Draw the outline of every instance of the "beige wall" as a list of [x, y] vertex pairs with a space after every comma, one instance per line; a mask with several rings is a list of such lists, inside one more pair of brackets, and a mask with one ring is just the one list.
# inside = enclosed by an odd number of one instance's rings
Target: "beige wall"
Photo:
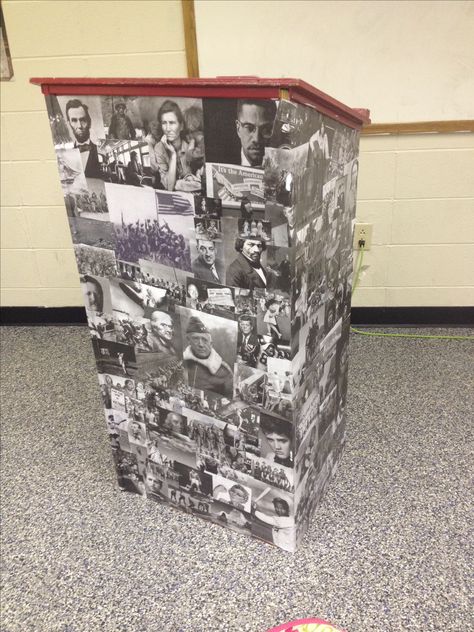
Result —
[[[1, 193], [2, 303], [8, 305], [71, 306], [82, 302], [44, 103], [39, 88], [27, 83], [30, 76], [186, 76], [186, 71], [180, 2], [120, 2], [120, 11], [112, 10], [112, 2], [97, 0], [90, 2], [5, 0], [3, 4], [15, 74], [12, 82], [2, 82], [2, 189]], [[473, 48], [467, 39], [473, 2], [430, 3], [352, 2], [278, 2], [278, 11], [269, 9], [269, 2], [200, 2], [196, 2], [199, 56], [202, 76], [240, 74], [300, 76], [351, 105], [372, 108], [374, 122], [452, 118], [454, 114], [472, 117], [474, 71], [463, 52]], [[463, 305], [474, 304], [473, 274], [474, 264], [474, 134], [365, 137], [362, 141], [358, 219], [374, 223], [374, 247], [365, 257], [364, 271], [354, 304], [370, 306]], [[402, 35], [404, 40], [413, 37], [431, 53], [419, 56], [410, 74], [402, 66], [413, 62], [395, 42]], [[426, 74], [436, 72], [437, 82], [424, 94]], [[398, 82], [408, 73], [412, 92], [405, 93]], [[463, 70], [455, 85], [448, 62]], [[238, 38], [225, 37], [231, 23], [239, 34]]]
[[390, 0], [279, 0], [272, 2], [265, 0], [197, 0], [195, 4], [198, 48], [201, 76], [230, 75], [252, 75], [272, 77], [297, 77], [305, 80], [352, 107], [367, 107], [371, 109], [373, 122], [379, 123], [473, 118], [474, 88], [474, 2], [453, 0]]
[[71, 242], [43, 96], [39, 87], [30, 85], [29, 78], [33, 76], [113, 77], [186, 76], [186, 64], [181, 7], [180, 0], [153, 2], [137, 0], [114, 3], [106, 0], [82, 1], [59, 0], [34, 2], [15, 0], [4, 0], [2, 4], [15, 74], [11, 81], [1, 83], [1, 301], [3, 305], [64, 306], [83, 305]]
[[361, 154], [357, 212], [357, 221], [374, 223], [373, 246], [364, 256], [361, 280], [353, 301], [354, 306], [455, 306], [474, 305], [474, 134], [470, 133], [445, 134], [367, 136], [361, 138]]
[[[201, 76], [230, 75], [286, 76], [302, 78], [351, 106], [370, 108], [373, 123], [381, 123], [474, 118], [474, 2], [442, 1], [433, 2], [417, 1], [282, 1], [274, 3], [259, 0], [219, 2], [200, 0], [195, 3]], [[374, 224], [374, 247], [365, 256], [361, 282], [354, 299], [354, 306], [449, 306], [474, 304], [474, 134], [459, 134], [362, 137], [357, 218]], [[228, 33], [230, 23], [237, 37], [218, 37], [222, 33]]]

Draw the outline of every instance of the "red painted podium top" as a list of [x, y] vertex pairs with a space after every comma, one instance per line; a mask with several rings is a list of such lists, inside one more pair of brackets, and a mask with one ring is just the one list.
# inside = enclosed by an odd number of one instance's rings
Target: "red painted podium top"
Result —
[[216, 98], [285, 98], [289, 100], [314, 107], [319, 111], [353, 128], [360, 129], [363, 124], [370, 123], [369, 110], [363, 109], [352, 109], [302, 80], [291, 78], [265, 78], [241, 76], [210, 78], [55, 78], [31, 78], [30, 82], [41, 86], [43, 94], [68, 95], [106, 95], [129, 96], [162, 96]]

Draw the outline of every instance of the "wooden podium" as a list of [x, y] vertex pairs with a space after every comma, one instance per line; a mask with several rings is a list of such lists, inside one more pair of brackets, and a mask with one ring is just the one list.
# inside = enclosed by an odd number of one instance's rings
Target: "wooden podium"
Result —
[[352, 265], [352, 231], [355, 214], [359, 131], [369, 112], [351, 109], [301, 80], [230, 77], [213, 79], [33, 79], [45, 95], [97, 367], [107, 426], [121, 489], [137, 493], [294, 552], [318, 502], [337, 467], [345, 439], [345, 416]]

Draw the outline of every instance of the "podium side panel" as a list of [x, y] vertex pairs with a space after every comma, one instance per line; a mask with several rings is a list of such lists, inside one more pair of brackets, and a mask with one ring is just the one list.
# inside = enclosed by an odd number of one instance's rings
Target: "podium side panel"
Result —
[[291, 130], [288, 139], [292, 178], [293, 232], [292, 331], [293, 348], [297, 351], [292, 359], [292, 374], [295, 387], [294, 410], [295, 442], [295, 493], [297, 541], [301, 540], [314, 510], [335, 472], [345, 440], [345, 409], [347, 386], [347, 356], [352, 278], [352, 233], [355, 214], [359, 133], [307, 106], [287, 104], [287, 125]]

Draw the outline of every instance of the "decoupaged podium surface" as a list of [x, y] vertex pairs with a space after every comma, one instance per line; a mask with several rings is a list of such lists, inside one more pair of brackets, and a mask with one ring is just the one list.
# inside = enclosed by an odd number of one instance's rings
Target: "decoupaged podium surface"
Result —
[[293, 551], [302, 537], [315, 507], [336, 470], [345, 439], [345, 414], [352, 263], [352, 227], [355, 216], [359, 131], [369, 112], [350, 109], [300, 80], [243, 78], [183, 80], [161, 79], [43, 79], [31, 80], [43, 86], [96, 361], [106, 420], [120, 487]]

